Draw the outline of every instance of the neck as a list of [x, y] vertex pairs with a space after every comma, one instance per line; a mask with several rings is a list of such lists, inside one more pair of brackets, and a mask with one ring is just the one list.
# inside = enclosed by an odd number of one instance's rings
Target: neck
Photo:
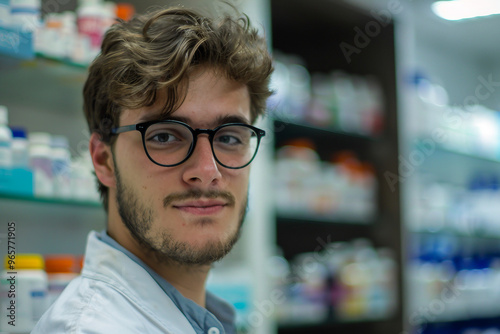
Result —
[[146, 263], [161, 276], [171, 284], [185, 297], [192, 300], [200, 306], [205, 307], [206, 297], [205, 283], [210, 269], [210, 265], [204, 266], [193, 266], [181, 265], [173, 263], [167, 264], [154, 264]]

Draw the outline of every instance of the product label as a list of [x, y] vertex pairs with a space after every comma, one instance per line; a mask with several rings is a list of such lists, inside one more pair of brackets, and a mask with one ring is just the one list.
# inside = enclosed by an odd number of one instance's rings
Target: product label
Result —
[[46, 291], [40, 290], [33, 290], [32, 292], [31, 290], [32, 312], [32, 320], [36, 323], [41, 317], [46, 310], [47, 308], [47, 295]]
[[78, 19], [78, 29], [80, 33], [90, 38], [92, 47], [99, 47], [102, 41], [103, 33], [103, 27], [102, 20], [98, 17], [83, 17]]
[[53, 196], [53, 185], [52, 164], [50, 159], [39, 157], [30, 159], [34, 170], [34, 174], [35, 194], [43, 196]]
[[0, 142], [0, 167], [5, 167], [10, 168], [12, 165], [12, 153], [9, 146], [4, 145], [4, 142]]

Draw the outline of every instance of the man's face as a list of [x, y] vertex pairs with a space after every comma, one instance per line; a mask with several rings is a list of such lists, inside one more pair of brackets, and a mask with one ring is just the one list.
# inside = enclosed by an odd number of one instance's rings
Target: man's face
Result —
[[[114, 159], [116, 182], [116, 199], [119, 214], [124, 224], [144, 252], [151, 253], [160, 261], [172, 260], [184, 264], [208, 264], [220, 259], [227, 254], [237, 240], [246, 209], [249, 172], [249, 168], [237, 169], [230, 169], [220, 166], [214, 159], [207, 134], [199, 134], [196, 147], [189, 159], [180, 165], [173, 167], [161, 167], [150, 161], [143, 149], [141, 134], [137, 131], [119, 134], [114, 147]], [[212, 70], [194, 72], [190, 79], [187, 96], [182, 106], [169, 116], [173, 119], [181, 120], [194, 128], [205, 128], [212, 129], [223, 123], [239, 121], [250, 124], [250, 97], [246, 86], [216, 75]], [[134, 124], [161, 118], [159, 114], [160, 106], [157, 102], [154, 106], [133, 110], [124, 110], [120, 117], [120, 126]]]

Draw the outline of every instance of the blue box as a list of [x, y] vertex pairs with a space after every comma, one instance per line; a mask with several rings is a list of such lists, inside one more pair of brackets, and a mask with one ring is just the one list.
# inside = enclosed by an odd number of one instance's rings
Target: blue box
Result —
[[19, 27], [19, 28], [0, 26], [0, 53], [8, 55], [20, 59], [33, 59], [35, 56], [33, 38], [33, 33], [30, 31], [26, 31]]
[[33, 171], [26, 169], [8, 169], [0, 168], [0, 193], [8, 195], [32, 196], [34, 195], [33, 176]]

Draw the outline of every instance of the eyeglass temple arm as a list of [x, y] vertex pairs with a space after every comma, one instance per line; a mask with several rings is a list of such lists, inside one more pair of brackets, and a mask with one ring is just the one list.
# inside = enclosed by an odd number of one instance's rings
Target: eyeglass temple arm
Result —
[[125, 132], [130, 131], [136, 130], [137, 127], [136, 124], [131, 125], [123, 126], [111, 129], [111, 133], [113, 134], [117, 134]]

